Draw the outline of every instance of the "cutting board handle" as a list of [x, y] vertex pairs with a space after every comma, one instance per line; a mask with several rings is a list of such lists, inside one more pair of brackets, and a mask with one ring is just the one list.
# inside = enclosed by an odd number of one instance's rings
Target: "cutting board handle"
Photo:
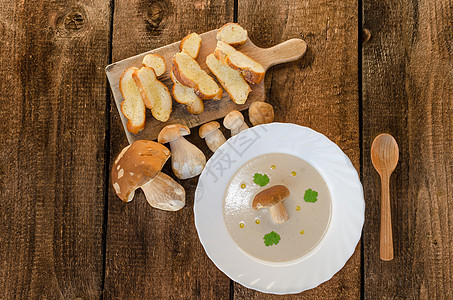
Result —
[[295, 38], [286, 41], [275, 46], [265, 49], [261, 48], [259, 61], [262, 63], [266, 70], [274, 65], [288, 62], [297, 60], [301, 58], [305, 53], [307, 49], [307, 43], [301, 39]]

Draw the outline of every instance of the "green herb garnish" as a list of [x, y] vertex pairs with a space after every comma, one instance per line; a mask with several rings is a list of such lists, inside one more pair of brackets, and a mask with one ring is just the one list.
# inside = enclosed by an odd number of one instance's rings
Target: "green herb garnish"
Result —
[[307, 202], [315, 203], [317, 200], [318, 192], [311, 190], [313, 189], [308, 189], [307, 191], [306, 189], [304, 196], [304, 200]]
[[253, 181], [258, 185], [262, 187], [267, 185], [269, 182], [269, 177], [265, 174], [255, 173], [253, 177]]
[[267, 234], [263, 237], [265, 245], [268, 246], [275, 244], [276, 245], [278, 244], [281, 238], [280, 239], [280, 235], [273, 231]]

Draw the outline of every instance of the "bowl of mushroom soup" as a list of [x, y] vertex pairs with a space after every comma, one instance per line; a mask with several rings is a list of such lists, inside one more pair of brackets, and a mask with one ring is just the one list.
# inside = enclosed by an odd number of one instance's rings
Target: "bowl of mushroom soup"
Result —
[[207, 254], [217, 267], [233, 280], [245, 286], [265, 293], [284, 294], [297, 293], [312, 288], [329, 279], [342, 268], [354, 251], [360, 237], [364, 219], [364, 204], [362, 187], [357, 172], [341, 149], [325, 136], [306, 127], [284, 123], [270, 123], [245, 130], [231, 138], [217, 150], [208, 162], [200, 177], [195, 195], [194, 209], [197, 232]]

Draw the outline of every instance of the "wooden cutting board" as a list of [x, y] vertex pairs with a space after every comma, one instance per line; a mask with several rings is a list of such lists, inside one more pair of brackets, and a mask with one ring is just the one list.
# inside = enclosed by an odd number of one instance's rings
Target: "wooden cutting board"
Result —
[[[125, 70], [132, 66], [141, 67], [143, 58], [146, 54], [153, 53], [159, 54], [163, 56], [167, 64], [166, 71], [159, 79], [168, 87], [170, 91], [173, 84], [170, 78], [170, 73], [173, 55], [181, 50], [179, 48], [180, 41], [175, 43], [140, 54], [114, 63], [106, 67], [106, 72], [111, 88], [129, 143], [142, 139], [155, 140], [163, 127], [170, 124], [179, 123], [191, 128], [212, 120], [218, 119], [223, 117], [231, 111], [235, 109], [240, 111], [249, 107], [252, 102], [265, 100], [264, 80], [258, 84], [249, 84], [252, 90], [249, 95], [246, 103], [242, 105], [238, 105], [231, 101], [229, 95], [224, 91], [221, 101], [209, 100], [205, 100], [204, 105], [205, 109], [200, 115], [193, 115], [188, 113], [184, 105], [180, 104], [173, 100], [173, 111], [168, 121], [164, 123], [156, 120], [152, 115], [149, 109], [147, 108], [145, 128], [137, 134], [130, 133], [126, 128], [127, 120], [121, 112], [120, 106], [123, 98], [119, 89], [119, 81], [122, 74]], [[306, 42], [300, 39], [292, 39], [284, 42], [273, 47], [264, 49], [256, 46], [248, 39], [245, 44], [237, 48], [240, 51], [259, 62], [268, 70], [271, 66], [296, 60], [302, 57], [306, 51], [307, 47]], [[216, 78], [210, 72], [206, 65], [205, 60], [208, 55], [214, 52], [217, 43], [216, 36], [218, 29], [201, 34], [202, 42], [200, 52], [197, 61], [202, 69], [206, 70], [215, 80]]]

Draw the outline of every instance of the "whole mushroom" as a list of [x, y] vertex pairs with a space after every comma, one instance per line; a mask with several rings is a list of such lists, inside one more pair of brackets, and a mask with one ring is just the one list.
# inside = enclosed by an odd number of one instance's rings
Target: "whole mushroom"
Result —
[[180, 124], [166, 125], [158, 135], [158, 142], [162, 144], [169, 143], [172, 151], [172, 169], [175, 175], [180, 179], [186, 179], [194, 177], [200, 174], [206, 165], [206, 158], [202, 151], [183, 137], [190, 134], [190, 129], [187, 127]]
[[139, 140], [124, 148], [118, 156], [114, 163], [111, 174], [112, 182], [115, 192], [121, 200], [128, 202], [132, 200], [135, 194], [136, 188], [142, 188], [148, 203], [153, 207], [164, 210], [173, 211], [180, 210], [185, 204], [185, 191], [183, 187], [167, 175], [160, 171], [171, 154], [169, 150], [164, 146], [153, 141]]
[[262, 124], [272, 123], [274, 119], [274, 111], [272, 105], [269, 104], [265, 102], [258, 101], [252, 103], [249, 108], [249, 119], [251, 123], [255, 126]]
[[242, 114], [238, 111], [237, 110], [233, 110], [226, 115], [223, 122], [224, 126], [228, 129], [231, 130], [231, 136], [233, 136], [244, 130], [249, 128], [247, 124], [244, 122], [244, 118]]
[[222, 133], [219, 129], [220, 128], [220, 124], [219, 123], [215, 121], [211, 121], [202, 125], [199, 129], [199, 136], [204, 139], [209, 149], [213, 152], [215, 152], [222, 144], [226, 142], [226, 139]]
[[258, 193], [254, 198], [252, 204], [253, 209], [270, 208], [270, 214], [272, 219], [275, 224], [280, 224], [288, 220], [289, 218], [288, 212], [282, 202], [291, 195], [288, 188], [283, 185], [275, 185]]

